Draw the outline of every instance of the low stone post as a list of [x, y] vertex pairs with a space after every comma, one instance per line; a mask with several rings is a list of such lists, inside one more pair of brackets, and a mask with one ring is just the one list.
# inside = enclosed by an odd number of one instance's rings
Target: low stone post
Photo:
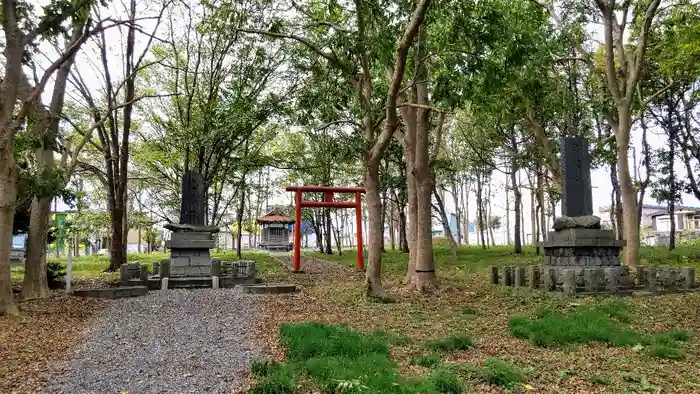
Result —
[[525, 275], [526, 271], [524, 266], [518, 266], [514, 268], [514, 278], [515, 286], [521, 287], [525, 286]]
[[637, 284], [641, 286], [645, 286], [646, 284], [648, 272], [646, 267], [639, 266], [638, 268], [637, 266]]
[[128, 283], [129, 277], [128, 266], [125, 262], [125, 264], [120, 265], [120, 282], [125, 283], [125, 284]]
[[673, 290], [677, 288], [677, 284], [679, 280], [679, 273], [677, 269], [673, 268], [671, 268], [667, 269], [665, 288]]
[[215, 289], [219, 289], [219, 277], [217, 276], [212, 276], [212, 288]]
[[167, 277], [165, 277], [161, 279], [161, 290], [167, 290], [168, 288], [169, 282], [169, 278]]
[[545, 267], [543, 272], [544, 280], [545, 290], [549, 291], [553, 291], [556, 290], [556, 273], [554, 268], [550, 267]]
[[683, 278], [683, 287], [686, 289], [691, 289], [695, 287], [695, 272], [694, 268], [690, 267], [685, 267], [681, 269], [681, 274]]
[[540, 284], [540, 271], [538, 266], [532, 265], [529, 268], [529, 278], [530, 276], [529, 286], [530, 288], [535, 289], [539, 288]]
[[564, 269], [562, 272], [562, 280], [563, 284], [562, 286], [564, 294], [570, 295], [574, 295], [576, 292], [576, 278], [574, 269]]
[[657, 287], [657, 269], [651, 267], [646, 269], [645, 286], [648, 290], [655, 290]]
[[498, 267], [492, 266], [491, 269], [490, 284], [495, 285], [497, 285], [499, 282], [499, 272]]
[[606, 267], [604, 270], [605, 280], [606, 286], [606, 290], [611, 293], [616, 293], [619, 288], [618, 282], [619, 278], [619, 267]]
[[594, 268], [585, 268], [584, 271], [584, 287], [586, 292], [593, 293], [597, 292], [599, 287], [598, 270]]
[[213, 259], [212, 262], [211, 269], [211, 273], [212, 277], [215, 277], [219, 278], [221, 275], [221, 261], [217, 259]]
[[170, 260], [168, 259], [163, 259], [162, 261], [161, 259], [160, 270], [161, 271], [160, 276], [162, 278], [169, 278], [170, 276]]
[[507, 286], [511, 286], [513, 285], [512, 268], [511, 266], [507, 266], [505, 267], [504, 268], [504, 276], [503, 274], [504, 281], [504, 285]]
[[149, 273], [148, 266], [147, 266], [144, 264], [140, 266], [140, 279], [142, 283], [146, 286], [147, 286], [148, 282], [148, 277]]

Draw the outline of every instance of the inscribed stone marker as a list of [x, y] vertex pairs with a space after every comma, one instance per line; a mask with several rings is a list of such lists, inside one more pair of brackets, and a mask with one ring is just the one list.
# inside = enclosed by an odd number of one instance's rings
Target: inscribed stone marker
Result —
[[562, 215], [571, 217], [592, 215], [593, 211], [592, 202], [592, 194], [590, 172], [590, 160], [588, 150], [588, 142], [585, 138], [577, 137], [566, 137], [561, 139], [561, 155], [562, 185]]

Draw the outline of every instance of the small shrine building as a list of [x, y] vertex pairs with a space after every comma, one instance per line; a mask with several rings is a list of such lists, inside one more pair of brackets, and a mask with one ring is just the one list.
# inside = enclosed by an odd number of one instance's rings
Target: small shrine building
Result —
[[289, 225], [294, 224], [296, 220], [292, 217], [285, 215], [281, 209], [276, 208], [256, 220], [262, 225], [259, 247], [264, 249], [274, 251], [284, 250], [288, 251], [292, 249], [293, 245], [290, 239], [290, 234]]

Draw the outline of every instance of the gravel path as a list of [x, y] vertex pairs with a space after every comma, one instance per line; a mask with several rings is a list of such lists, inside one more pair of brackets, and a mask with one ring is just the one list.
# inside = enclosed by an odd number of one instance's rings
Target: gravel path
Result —
[[246, 369], [259, 350], [248, 333], [260, 310], [255, 296], [244, 295], [229, 289], [201, 289], [197, 290], [171, 290], [150, 292], [147, 296], [115, 300], [97, 317], [97, 321], [88, 329], [85, 343], [75, 350], [70, 360], [60, 363], [52, 373], [44, 393], [97, 393], [104, 394], [126, 392], [131, 394], [152, 393], [228, 393], [240, 387], [240, 373]]

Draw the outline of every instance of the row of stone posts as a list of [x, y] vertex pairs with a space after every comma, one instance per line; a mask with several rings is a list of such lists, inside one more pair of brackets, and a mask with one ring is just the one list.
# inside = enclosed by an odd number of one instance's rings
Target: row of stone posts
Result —
[[491, 267], [490, 284], [500, 284], [502, 278], [503, 286], [526, 287], [533, 289], [539, 289], [542, 285], [546, 291], [556, 291], [560, 289], [564, 294], [574, 295], [578, 289], [585, 293], [591, 294], [600, 293], [617, 293], [621, 291], [641, 290], [656, 291], [692, 290], [697, 288], [694, 268], [686, 267], [678, 269], [674, 268], [639, 267], [636, 284], [626, 267], [570, 268], [558, 268], [547, 266], [543, 268], [533, 265], [527, 267], [519, 266]]

